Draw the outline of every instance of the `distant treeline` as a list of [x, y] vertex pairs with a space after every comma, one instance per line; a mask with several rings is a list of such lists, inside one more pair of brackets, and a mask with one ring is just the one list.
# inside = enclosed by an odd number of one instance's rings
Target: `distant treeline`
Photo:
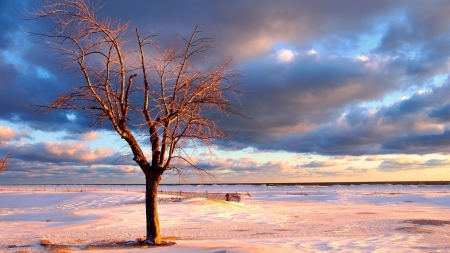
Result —
[[[296, 185], [305, 186], [326, 186], [341, 185], [345, 186], [354, 185], [387, 185], [385, 184], [394, 185], [450, 185], [450, 181], [379, 181], [377, 182], [309, 182], [287, 183], [233, 183], [201, 184], [159, 184], [162, 186], [170, 186], [187, 185], [191, 186], [204, 185], [210, 186], [215, 185], [251, 185], [258, 186], [262, 185], [269, 186], [298, 186]], [[91, 186], [95, 185], [100, 186], [145, 186], [145, 184], [6, 184], [9, 185], [47, 185], [60, 186], [71, 185], [78, 186], [80, 185]]]
[[450, 181], [381, 181], [377, 182], [308, 182], [286, 183], [230, 183], [208, 184], [159, 184], [162, 185], [172, 186], [175, 185], [188, 185], [192, 186], [201, 185], [252, 185], [257, 186], [261, 185], [270, 186], [299, 186], [297, 185], [304, 186], [326, 186], [341, 185], [345, 186], [354, 185], [387, 185], [385, 184], [392, 185], [450, 185]]
[[311, 186], [315, 185], [320, 186], [325, 186], [342, 185], [346, 186], [353, 185], [387, 185], [385, 184], [392, 185], [450, 185], [450, 181], [385, 181], [381, 182], [328, 182], [306, 183], [268, 183], [265, 185], [270, 186], [283, 186], [302, 185]]

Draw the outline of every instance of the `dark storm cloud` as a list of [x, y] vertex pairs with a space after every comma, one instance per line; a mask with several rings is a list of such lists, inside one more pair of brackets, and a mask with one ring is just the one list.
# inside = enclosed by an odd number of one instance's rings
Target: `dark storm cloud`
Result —
[[407, 4], [397, 10], [397, 15], [391, 17], [388, 24], [387, 30], [379, 44], [377, 50], [388, 53], [406, 53], [411, 49], [419, 48], [430, 41], [433, 43], [442, 39], [448, 38], [448, 31], [450, 28], [450, 19], [448, 15], [450, 8], [449, 4], [444, 1], [432, 1], [425, 3]]
[[380, 107], [375, 110], [365, 107], [352, 107], [341, 117], [329, 123], [323, 124], [312, 131], [305, 133], [296, 133], [290, 134], [279, 142], [267, 143], [260, 142], [257, 147], [261, 149], [286, 150], [293, 152], [308, 152], [331, 155], [353, 155], [376, 154], [415, 154], [446, 153], [450, 152], [450, 131], [443, 124], [450, 122], [441, 117], [436, 120], [436, 108], [445, 108], [450, 101], [448, 95], [450, 87], [448, 83], [426, 92], [417, 93], [409, 98], [397, 102], [391, 105]]
[[48, 49], [42, 45], [32, 43], [28, 40], [29, 36], [21, 32], [17, 32], [16, 39], [22, 43], [12, 42], [7, 45], [6, 53], [0, 55], [0, 119], [6, 120], [18, 123], [24, 123], [32, 128], [46, 131], [63, 130], [65, 129], [74, 131], [87, 126], [80, 121], [77, 125], [67, 119], [67, 112], [59, 111], [48, 115], [44, 115], [36, 112], [37, 107], [32, 105], [47, 105], [54, 98], [56, 94], [61, 93], [64, 88], [61, 84], [65, 83], [70, 85], [75, 80], [63, 72], [60, 72], [61, 67], [55, 64], [55, 54], [48, 53]]
[[[254, 138], [267, 138], [260, 133], [285, 134], [308, 131], [310, 127], [325, 123], [334, 118], [349, 104], [353, 104], [367, 100], [374, 100], [401, 86], [400, 77], [404, 70], [400, 67], [394, 68], [389, 65], [390, 61], [384, 62], [374, 61], [370, 63], [344, 57], [319, 57], [312, 55], [302, 55], [292, 62], [282, 63], [271, 57], [253, 63], [244, 70], [246, 74], [244, 82], [248, 91], [242, 100], [243, 113], [249, 116], [252, 120], [240, 119], [229, 123], [239, 127], [241, 132], [245, 132], [250, 135], [255, 134]], [[380, 65], [375, 69], [371, 69], [366, 65], [371, 63]]]
[[[377, 101], [388, 93], [401, 89], [426, 86], [435, 74], [447, 74], [450, 51], [450, 19], [448, 13], [450, 3], [446, 1], [421, 2], [397, 1], [220, 1], [120, 1], [106, 1], [100, 13], [122, 21], [131, 20], [129, 36], [137, 27], [144, 36], [156, 32], [156, 39], [165, 44], [172, 40], [177, 32], [187, 38], [196, 25], [200, 25], [201, 35], [214, 37], [214, 47], [211, 51], [207, 63], [212, 65], [233, 58], [231, 67], [242, 71], [246, 94], [240, 97], [242, 110], [250, 119], [232, 117], [223, 123], [227, 130], [237, 134], [234, 139], [239, 147], [252, 146], [259, 149], [286, 150], [296, 152], [310, 152], [324, 154], [347, 154], [354, 155], [393, 152], [408, 152], [407, 145], [419, 146], [430, 140], [429, 148], [408, 150], [421, 153], [440, 151], [439, 144], [433, 149], [434, 136], [442, 133], [431, 133], [412, 126], [419, 121], [430, 124], [447, 122], [448, 101], [441, 97], [447, 90], [442, 88], [428, 97], [416, 95], [390, 106], [380, 107], [374, 115], [357, 105], [365, 101]], [[80, 112], [74, 112], [74, 117], [68, 117], [66, 111], [55, 111], [48, 115], [36, 114], [34, 108], [26, 105], [47, 104], [67, 87], [80, 84], [78, 73], [62, 70], [62, 60], [38, 38], [27, 35], [22, 31], [44, 31], [49, 28], [49, 22], [21, 21], [13, 13], [21, 13], [23, 7], [29, 8], [32, 2], [2, 1], [0, 20], [2, 27], [0, 49], [7, 53], [0, 54], [0, 119], [25, 124], [29, 127], [46, 131], [65, 130], [72, 133], [78, 133], [88, 128], [92, 121]], [[356, 48], [366, 43], [361, 35], [375, 33], [381, 31], [381, 40], [365, 61], [346, 56]], [[277, 59], [275, 46], [288, 47], [296, 54], [291, 62], [281, 62]], [[315, 48], [319, 54], [312, 55], [305, 53]], [[131, 47], [136, 40], [131, 40], [126, 46]]]
[[404, 137], [396, 138], [383, 144], [380, 149], [387, 153], [396, 153], [415, 154], [438, 153], [448, 153], [450, 150], [450, 130], [446, 130], [442, 133], [436, 134], [428, 134], [424, 135], [414, 134], [410, 134]]
[[204, 35], [214, 37], [217, 47], [214, 53], [226, 58], [231, 56], [239, 62], [244, 61], [259, 54], [269, 52], [274, 44], [281, 42], [308, 49], [313, 41], [322, 40], [329, 40], [329, 38], [346, 38], [339, 44], [358, 44], [358, 34], [374, 30], [374, 23], [380, 21], [404, 8], [405, 1], [379, 1], [375, 2], [367, 1], [363, 2], [359, 1], [285, 1], [281, 3], [274, 1], [235, 1], [237, 0], [222, 2], [197, 0], [188, 2], [172, 1], [110, 1], [104, 7], [102, 12], [107, 13], [125, 20], [132, 20], [131, 26], [139, 28], [144, 34], [154, 30], [161, 37], [170, 39], [175, 31], [187, 37], [195, 26], [199, 25]]
[[403, 12], [399, 13], [398, 17], [391, 20], [388, 24], [387, 29], [378, 46], [374, 51], [381, 54], [390, 55], [402, 55], [408, 57], [409, 61], [407, 65], [408, 74], [418, 76], [434, 74], [448, 71], [448, 66], [447, 62], [450, 54], [450, 19], [448, 15], [450, 8], [450, 4], [439, 1], [433, 1], [428, 3], [413, 5], [405, 5]]
[[[0, 21], [2, 26], [0, 50], [0, 119], [25, 125], [30, 128], [46, 131], [59, 131], [63, 130], [78, 133], [89, 128], [92, 123], [90, 119], [86, 120], [82, 112], [55, 111], [46, 115], [37, 112], [37, 105], [48, 105], [57, 95], [62, 93], [66, 88], [80, 83], [79, 75], [75, 73], [70, 69], [64, 69], [64, 61], [55, 51], [48, 47], [42, 39], [29, 33], [42, 31], [40, 24], [50, 28], [48, 21], [26, 20], [28, 11], [38, 2], [22, 1], [1, 1]], [[66, 114], [72, 114], [75, 118], [69, 119]]]
[[[21, 68], [6, 64], [3, 61], [0, 66], [9, 65], [1, 69], [0, 72], [6, 72], [3, 79], [0, 84], [0, 91], [1, 95], [0, 106], [0, 118], [13, 122], [26, 124], [30, 128], [46, 131], [66, 130], [78, 132], [89, 128], [89, 123], [85, 121], [83, 116], [77, 117], [78, 122], [71, 121], [66, 115], [70, 112], [62, 111], [56, 111], [49, 114], [38, 113], [36, 105], [48, 105], [56, 95], [61, 92], [61, 87], [60, 83], [64, 80], [49, 78], [41, 78], [33, 73], [25, 73], [18, 74]], [[78, 112], [71, 112], [70, 114], [78, 115]], [[9, 78], [13, 75], [16, 78]], [[25, 71], [34, 71], [29, 69]]]
[[384, 116], [393, 118], [393, 120], [398, 120], [399, 117], [407, 116], [409, 114], [413, 114], [418, 112], [424, 109], [424, 107], [428, 105], [430, 101], [425, 101], [423, 96], [417, 95], [416, 95], [411, 98], [402, 101], [397, 104], [398, 105], [387, 109]]
[[449, 122], [450, 120], [450, 103], [449, 103], [442, 105], [435, 108], [430, 112], [429, 116], [433, 118], [439, 119], [441, 121], [445, 122]]
[[14, 38], [13, 34], [20, 29], [19, 22], [18, 24], [17, 20], [13, 17], [19, 14], [17, 11], [23, 9], [24, 5], [22, 1], [0, 1], [0, 10], [2, 10], [0, 14], [0, 23], [2, 27], [2, 30], [0, 34], [0, 49], [6, 48], [11, 42]]

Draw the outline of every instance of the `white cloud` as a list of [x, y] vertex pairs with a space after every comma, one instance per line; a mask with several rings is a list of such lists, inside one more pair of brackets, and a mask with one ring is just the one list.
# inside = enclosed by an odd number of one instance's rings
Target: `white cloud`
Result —
[[27, 131], [23, 130], [20, 131], [20, 133], [18, 133], [12, 129], [12, 128], [0, 125], [0, 142], [3, 141], [18, 140], [22, 138], [30, 138], [29, 134]]
[[75, 114], [71, 113], [70, 114], [66, 114], [67, 119], [72, 122], [76, 121], [77, 118]]
[[14, 130], [9, 127], [1, 126], [0, 124], [0, 140], [7, 140], [15, 138], [17, 135], [17, 134]]
[[365, 55], [361, 55], [363, 54], [359, 55], [358, 55], [357, 59], [363, 62], [370, 60], [369, 59], [369, 57]]
[[118, 167], [120, 171], [125, 172], [130, 172], [134, 171], [137, 172], [138, 167], [134, 166], [121, 166], [119, 167]]
[[277, 55], [277, 59], [282, 62], [288, 62], [292, 61], [295, 55], [293, 51], [288, 49], [283, 49], [279, 51], [278, 51]]
[[86, 133], [86, 134], [82, 136], [82, 140], [89, 141], [91, 141], [96, 140], [100, 138], [100, 136], [97, 131], [96, 133], [95, 131], [93, 132]]
[[319, 53], [313, 49], [310, 50], [306, 52], [308, 53], [306, 54], [311, 55], [316, 55]]

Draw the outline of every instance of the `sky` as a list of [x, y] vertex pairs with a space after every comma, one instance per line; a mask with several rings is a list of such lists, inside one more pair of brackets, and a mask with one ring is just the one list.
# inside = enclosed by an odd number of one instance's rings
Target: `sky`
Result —
[[[357, 0], [335, 1], [233, 1], [163, 1], [111, 0], [106, 2], [99, 12], [99, 17], [130, 22], [129, 44], [136, 43], [132, 33], [137, 27], [143, 35], [157, 34], [155, 38], [162, 45], [168, 45], [178, 36], [188, 37], [198, 24], [202, 36], [214, 38], [214, 43], [205, 60], [207, 65], [216, 66], [232, 58], [229, 68], [240, 72], [245, 93], [239, 97], [241, 112], [248, 117], [231, 116], [219, 123], [233, 135], [232, 141], [216, 144], [213, 155], [208, 155], [202, 146], [192, 152], [196, 164], [214, 176], [202, 176], [194, 169], [185, 169], [185, 180], [171, 170], [164, 174], [162, 183], [236, 183], [378, 181], [450, 180], [450, 79], [450, 1], [361, 1]], [[0, 143], [0, 156], [13, 151], [12, 168], [0, 174], [0, 184], [53, 183], [145, 183], [143, 173], [131, 159], [126, 143], [114, 134], [108, 125], [92, 128], [92, 119], [76, 111], [54, 111], [49, 114], [37, 113], [35, 105], [47, 105], [59, 93], [74, 85], [80, 85], [77, 73], [62, 67], [63, 60], [40, 38], [28, 33], [50, 29], [51, 22], [26, 19], [26, 13], [34, 10], [40, 1], [0, 0]]]

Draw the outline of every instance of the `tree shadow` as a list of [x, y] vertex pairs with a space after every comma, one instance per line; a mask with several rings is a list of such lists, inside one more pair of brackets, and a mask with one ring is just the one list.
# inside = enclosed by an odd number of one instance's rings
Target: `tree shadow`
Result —
[[[51, 252], [60, 253], [70, 252], [76, 250], [118, 250], [122, 249], [143, 248], [162, 247], [175, 245], [176, 243], [172, 241], [164, 241], [160, 244], [150, 244], [146, 242], [140, 238], [133, 241], [122, 241], [102, 242], [80, 245], [74, 245], [54, 244], [49, 241], [45, 239], [41, 240], [39, 244], [44, 247], [47, 251]], [[174, 237], [168, 238], [162, 238], [168, 240], [179, 239]]]

